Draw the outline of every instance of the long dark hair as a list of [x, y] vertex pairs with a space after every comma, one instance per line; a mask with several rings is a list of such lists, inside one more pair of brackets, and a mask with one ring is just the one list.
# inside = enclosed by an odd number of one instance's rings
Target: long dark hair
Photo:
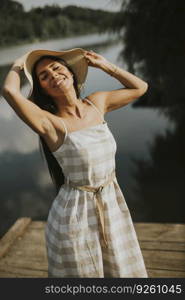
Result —
[[[33, 83], [33, 90], [30, 99], [40, 107], [40, 108], [45, 110], [51, 113], [56, 114], [58, 110], [56, 105], [51, 96], [45, 93], [40, 84], [38, 77], [36, 73], [36, 69], [39, 63], [44, 59], [51, 59], [60, 63], [66, 67], [67, 67], [69, 71], [73, 74], [74, 86], [76, 93], [78, 99], [80, 96], [80, 89], [78, 88], [78, 84], [77, 79], [75, 74], [69, 65], [64, 60], [59, 57], [54, 56], [50, 55], [46, 55], [44, 56], [43, 56], [37, 60], [33, 67], [32, 73]], [[64, 182], [64, 175], [61, 167], [47, 145], [43, 138], [44, 137], [39, 136], [41, 148], [40, 149], [42, 155], [44, 154], [46, 160], [50, 175], [56, 190], [56, 194], [57, 194], [61, 186]]]

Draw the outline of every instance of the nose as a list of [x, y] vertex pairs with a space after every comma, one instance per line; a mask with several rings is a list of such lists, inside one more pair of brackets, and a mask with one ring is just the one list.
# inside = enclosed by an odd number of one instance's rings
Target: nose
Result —
[[51, 72], [51, 77], [53, 78], [57, 78], [58, 76], [58, 74], [54, 71]]
[[48, 70], [51, 77], [53, 79], [58, 77], [58, 73], [54, 70], [50, 69], [51, 70]]

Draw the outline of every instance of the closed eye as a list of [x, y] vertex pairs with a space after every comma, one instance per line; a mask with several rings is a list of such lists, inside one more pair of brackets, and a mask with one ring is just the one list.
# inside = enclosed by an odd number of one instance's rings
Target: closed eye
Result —
[[55, 70], [59, 69], [59, 66], [55, 66], [54, 65], [53, 70]]
[[40, 75], [40, 79], [43, 80], [47, 79], [47, 73], [44, 73], [41, 77]]

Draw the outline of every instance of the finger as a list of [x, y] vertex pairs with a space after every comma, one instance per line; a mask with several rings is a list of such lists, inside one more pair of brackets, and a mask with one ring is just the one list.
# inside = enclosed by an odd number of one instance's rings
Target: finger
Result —
[[87, 61], [89, 61], [89, 57], [91, 57], [87, 54], [84, 55], [84, 56]]
[[91, 53], [87, 53], [85, 56], [85, 58], [87, 58], [88, 60], [88, 58], [92, 59], [94, 56], [95, 55]]
[[96, 53], [92, 50], [90, 50], [86, 52], [88, 53], [86, 54], [90, 54], [91, 55]]
[[85, 54], [84, 56], [88, 64], [90, 61], [87, 55]]

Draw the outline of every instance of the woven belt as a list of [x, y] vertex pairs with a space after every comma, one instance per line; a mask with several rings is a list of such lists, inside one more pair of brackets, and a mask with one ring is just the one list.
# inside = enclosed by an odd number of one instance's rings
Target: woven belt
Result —
[[94, 195], [96, 206], [96, 210], [98, 214], [102, 230], [104, 245], [106, 247], [108, 247], [108, 244], [105, 232], [105, 224], [104, 209], [104, 205], [101, 197], [101, 193], [104, 187], [108, 185], [112, 182], [115, 177], [115, 171], [111, 173], [110, 178], [103, 183], [103, 184], [98, 187], [84, 186], [77, 186], [72, 182], [68, 180], [69, 181], [66, 181], [67, 184], [76, 189], [80, 190], [94, 193]]

